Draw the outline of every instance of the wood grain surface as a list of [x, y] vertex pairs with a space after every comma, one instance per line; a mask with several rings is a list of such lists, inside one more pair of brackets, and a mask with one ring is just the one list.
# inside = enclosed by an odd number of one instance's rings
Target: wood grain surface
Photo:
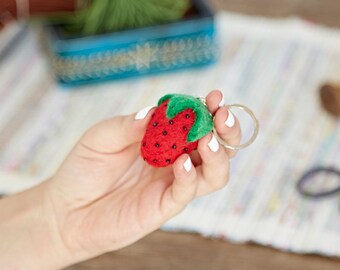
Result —
[[[340, 270], [340, 259], [328, 258], [315, 255], [300, 255], [283, 252], [278, 250], [253, 244], [235, 244], [223, 241], [204, 238], [198, 235], [183, 233], [175, 233], [156, 231], [138, 242], [128, 247], [70, 267], [66, 270], [91, 270], [95, 269], [106, 270], [112, 269], [137, 270], [168, 270], [172, 269], [218, 270], [222, 269], [245, 270], [335, 270]], [[260, 15], [272, 17], [282, 17], [296, 15], [321, 24], [340, 28], [340, 0], [212, 0], [214, 9], [220, 9], [252, 15]]]
[[160, 231], [156, 231], [133, 245], [115, 252], [109, 253], [88, 261], [67, 268], [67, 270], [92, 270], [96, 269], [105, 270], [121, 269], [134, 270], [220, 270], [291, 270], [340, 270], [340, 259], [335, 259], [327, 258], [315, 255], [300, 255], [283, 252], [274, 249], [253, 244], [234, 244], [220, 240], [215, 240], [202, 237], [198, 235], [185, 233], [173, 233]]

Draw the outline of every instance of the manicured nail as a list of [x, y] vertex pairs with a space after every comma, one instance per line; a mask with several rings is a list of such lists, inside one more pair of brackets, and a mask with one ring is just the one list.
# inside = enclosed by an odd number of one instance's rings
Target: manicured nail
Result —
[[222, 92], [222, 98], [218, 106], [221, 108], [222, 107], [225, 105], [224, 95]]
[[225, 120], [225, 125], [231, 128], [232, 127], [233, 127], [235, 123], [235, 119], [232, 113], [228, 110], [228, 117], [226, 121]]
[[212, 152], [217, 152], [219, 148], [219, 144], [217, 140], [213, 134], [212, 137], [209, 143], [208, 142], [208, 146]]
[[192, 163], [190, 157], [188, 157], [186, 161], [185, 160], [183, 167], [184, 165], [184, 169], [188, 172], [190, 171], [192, 167]]
[[154, 106], [151, 106], [147, 107], [139, 111], [135, 116], [135, 120], [140, 120], [145, 118], [148, 113], [153, 107]]

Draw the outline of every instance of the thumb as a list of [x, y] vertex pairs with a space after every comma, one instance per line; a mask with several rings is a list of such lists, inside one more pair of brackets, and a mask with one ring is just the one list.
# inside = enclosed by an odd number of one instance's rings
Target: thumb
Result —
[[95, 125], [86, 132], [81, 138], [79, 143], [83, 146], [95, 152], [103, 154], [113, 154], [121, 151], [131, 145], [142, 140], [147, 124], [150, 121], [152, 113], [149, 111], [153, 111], [153, 107], [148, 107], [135, 114], [115, 117], [101, 122]]

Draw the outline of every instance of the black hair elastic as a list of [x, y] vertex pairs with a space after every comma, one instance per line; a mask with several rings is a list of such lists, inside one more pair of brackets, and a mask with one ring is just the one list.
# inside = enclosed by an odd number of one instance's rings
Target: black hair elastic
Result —
[[[296, 186], [298, 191], [303, 195], [309, 197], [318, 198], [327, 197], [337, 193], [340, 192], [340, 171], [332, 167], [316, 167], [306, 171], [298, 181]], [[329, 174], [333, 174], [338, 176], [339, 184], [339, 186], [333, 189], [327, 191], [315, 192], [311, 192], [306, 190], [305, 187], [306, 183], [313, 180], [313, 177], [318, 174], [324, 174], [322, 173]]]

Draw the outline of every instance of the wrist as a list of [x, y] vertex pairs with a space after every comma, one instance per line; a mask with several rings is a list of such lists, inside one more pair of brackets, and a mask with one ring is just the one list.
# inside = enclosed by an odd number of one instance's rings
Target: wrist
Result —
[[1, 238], [0, 249], [1, 264], [4, 269], [55, 269], [60, 268], [72, 263], [72, 259], [63, 244], [58, 228], [54, 211], [52, 206], [49, 202], [48, 194], [46, 191], [47, 182], [18, 194], [0, 200], [0, 234]]

